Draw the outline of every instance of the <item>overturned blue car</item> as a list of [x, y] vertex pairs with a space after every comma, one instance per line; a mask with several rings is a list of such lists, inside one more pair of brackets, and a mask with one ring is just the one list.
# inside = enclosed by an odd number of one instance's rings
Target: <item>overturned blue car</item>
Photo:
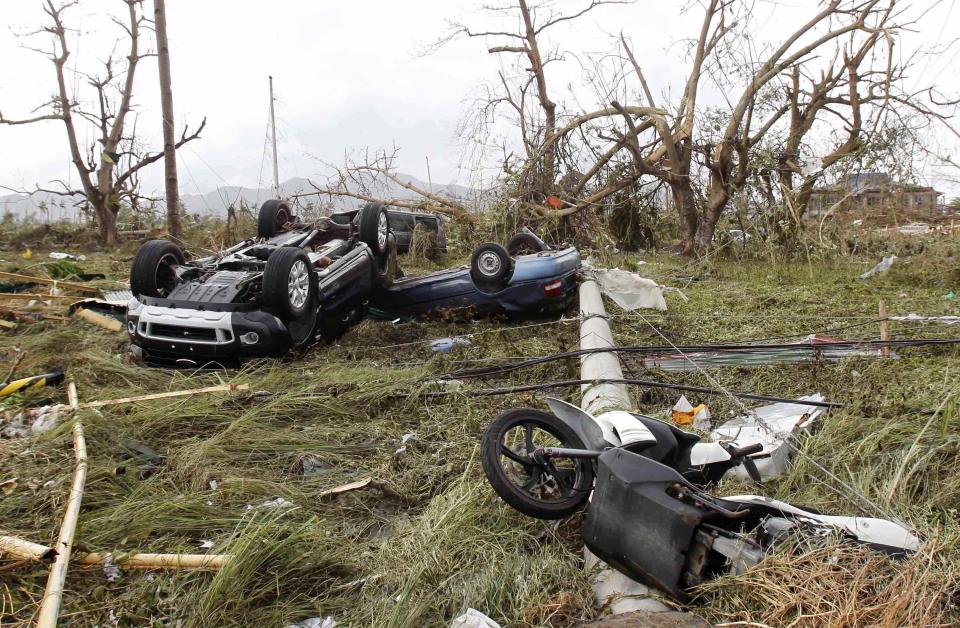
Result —
[[529, 231], [514, 237], [506, 247], [493, 243], [484, 244], [475, 249], [469, 265], [436, 272], [424, 276], [395, 279], [389, 287], [374, 290], [369, 304], [389, 315], [414, 317], [461, 310], [466, 314], [503, 314], [513, 318], [545, 316], [565, 310], [575, 294], [581, 261], [577, 248], [551, 249]]

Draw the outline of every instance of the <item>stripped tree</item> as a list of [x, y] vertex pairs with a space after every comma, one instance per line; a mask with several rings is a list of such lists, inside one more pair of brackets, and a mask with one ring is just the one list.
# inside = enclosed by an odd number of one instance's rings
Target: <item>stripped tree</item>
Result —
[[[152, 54], [141, 50], [141, 36], [147, 21], [140, 10], [141, 0], [119, 0], [126, 8], [126, 20], [112, 19], [122, 30], [128, 43], [125, 67], [118, 70], [120, 60], [112, 54], [106, 59], [102, 73], [84, 75], [93, 95], [88, 105], [68, 89], [67, 60], [70, 54], [64, 17], [66, 10], [78, 4], [76, 0], [58, 5], [51, 0], [46, 0], [44, 10], [51, 22], [30, 35], [43, 35], [50, 39], [49, 48], [30, 48], [46, 56], [54, 66], [57, 87], [51, 99], [35, 110], [44, 112], [29, 118], [9, 119], [0, 114], [0, 124], [14, 125], [59, 120], [64, 124], [72, 164], [79, 178], [80, 188], [72, 187], [62, 180], [55, 181], [61, 188], [34, 190], [85, 199], [95, 214], [102, 243], [109, 246], [116, 241], [118, 212], [124, 203], [136, 202], [138, 195], [138, 178], [140, 170], [164, 157], [163, 152], [149, 153], [140, 150], [135, 139], [135, 115], [131, 116], [135, 76], [139, 62]], [[79, 143], [77, 126], [84, 122], [94, 127], [96, 143], [84, 148]], [[176, 149], [199, 136], [205, 125], [206, 118], [192, 134], [186, 127], [175, 145]]]

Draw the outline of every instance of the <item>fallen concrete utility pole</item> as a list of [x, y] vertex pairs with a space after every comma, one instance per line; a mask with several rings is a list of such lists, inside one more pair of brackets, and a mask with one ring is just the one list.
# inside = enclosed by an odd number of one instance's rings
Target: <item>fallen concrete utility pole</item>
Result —
[[[664, 612], [673, 610], [654, 598], [650, 588], [605, 565], [584, 546], [585, 568], [590, 569], [599, 564], [602, 569], [594, 576], [592, 586], [595, 597], [600, 604], [608, 604], [614, 615], [633, 611]], [[615, 348], [605, 310], [599, 285], [596, 280], [587, 277], [579, 287], [580, 329], [580, 349]], [[581, 409], [593, 415], [612, 410], [632, 410], [633, 405], [625, 385], [618, 383], [583, 384]], [[583, 355], [581, 359], [581, 378], [585, 380], [623, 380], [623, 374], [618, 355], [612, 352], [596, 352]]]

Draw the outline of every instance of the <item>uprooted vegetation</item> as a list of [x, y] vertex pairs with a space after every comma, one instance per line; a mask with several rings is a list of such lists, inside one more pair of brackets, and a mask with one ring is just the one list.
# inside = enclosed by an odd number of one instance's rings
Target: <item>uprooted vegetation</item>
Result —
[[[476, 398], [459, 393], [473, 388], [569, 379], [579, 372], [577, 360], [554, 361], [489, 380], [437, 385], [439, 374], [504, 359], [576, 349], [579, 330], [573, 309], [560, 321], [403, 322], [365, 321], [339, 339], [288, 359], [257, 361], [235, 371], [201, 372], [152, 369], [128, 363], [125, 338], [78, 321], [23, 324], [3, 335], [3, 364], [13, 364], [13, 345], [27, 352], [16, 372], [25, 376], [63, 363], [84, 401], [230, 383], [249, 383], [249, 391], [185, 397], [82, 411], [90, 463], [77, 534], [76, 551], [227, 553], [235, 558], [221, 572], [124, 570], [120, 578], [109, 582], [100, 567], [71, 566], [62, 614], [64, 624], [184, 625], [285, 625], [304, 618], [332, 615], [340, 625], [443, 625], [470, 606], [506, 625], [569, 625], [599, 616], [582, 563], [579, 516], [556, 525], [524, 517], [500, 501], [484, 479], [478, 459], [479, 436], [486, 423], [509, 406], [544, 406], [539, 393]], [[826, 414], [821, 428], [801, 444], [804, 451], [875, 502], [921, 531], [930, 542], [919, 555], [900, 562], [851, 548], [831, 547], [769, 558], [742, 576], [723, 578], [704, 586], [691, 610], [716, 622], [747, 621], [778, 625], [928, 625], [956, 623], [960, 569], [958, 400], [956, 348], [900, 348], [897, 359], [850, 358], [839, 362], [711, 369], [710, 374], [646, 372], [634, 361], [625, 361], [629, 376], [793, 397], [817, 391], [848, 406]], [[957, 301], [943, 298], [958, 282], [950, 239], [891, 236], [857, 239], [869, 256], [816, 251], [788, 260], [763, 258], [764, 251], [733, 245], [700, 262], [662, 254], [645, 255], [641, 272], [662, 284], [680, 287], [690, 302], [669, 294], [669, 313], [623, 313], [611, 307], [613, 335], [621, 345], [663, 344], [654, 327], [675, 343], [797, 338], [815, 331], [851, 338], [877, 338], [877, 300], [893, 314], [957, 315]], [[0, 440], [0, 481], [16, 478], [16, 486], [0, 499], [3, 532], [52, 546], [69, 489], [72, 458], [69, 422], [54, 430], [28, 439]], [[833, 492], [810, 462], [800, 457], [786, 476], [759, 488], [731, 483], [719, 486], [717, 493], [760, 492], [824, 511], [855, 514], [856, 508]], [[3, 623], [29, 625], [44, 590], [47, 566], [3, 562]], [[133, 251], [90, 254], [83, 268], [123, 280]], [[39, 389], [2, 401], [5, 410], [65, 401], [63, 387]], [[673, 391], [634, 388], [636, 405], [650, 415], [665, 412], [677, 398]], [[892, 338], [951, 336], [951, 327], [892, 322]], [[595, 249], [597, 263], [635, 269], [639, 256]], [[431, 352], [429, 339], [468, 334], [472, 341], [447, 354]], [[889, 271], [865, 281], [857, 278], [886, 252], [901, 256]], [[377, 478], [386, 490], [370, 487], [333, 496], [323, 492], [366, 477]], [[699, 398], [722, 420], [740, 409], [725, 397]], [[4, 270], [31, 265], [8, 249]], [[462, 261], [471, 249], [457, 243], [449, 261]], [[552, 393], [577, 403], [580, 391], [563, 388]], [[450, 390], [448, 397], [420, 398], [424, 390]], [[144, 455], [143, 445], [159, 453], [161, 462]]]

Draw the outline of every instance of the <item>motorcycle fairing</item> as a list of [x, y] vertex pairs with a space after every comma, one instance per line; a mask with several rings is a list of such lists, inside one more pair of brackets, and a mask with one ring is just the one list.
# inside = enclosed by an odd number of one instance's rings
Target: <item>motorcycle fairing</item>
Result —
[[743, 504], [755, 509], [760, 508], [766, 510], [772, 516], [785, 515], [807, 520], [819, 524], [834, 527], [848, 534], [858, 541], [880, 551], [893, 555], [902, 555], [920, 550], [922, 541], [908, 529], [892, 521], [876, 518], [828, 515], [812, 512], [772, 498], [752, 495], [724, 497], [725, 501]]

